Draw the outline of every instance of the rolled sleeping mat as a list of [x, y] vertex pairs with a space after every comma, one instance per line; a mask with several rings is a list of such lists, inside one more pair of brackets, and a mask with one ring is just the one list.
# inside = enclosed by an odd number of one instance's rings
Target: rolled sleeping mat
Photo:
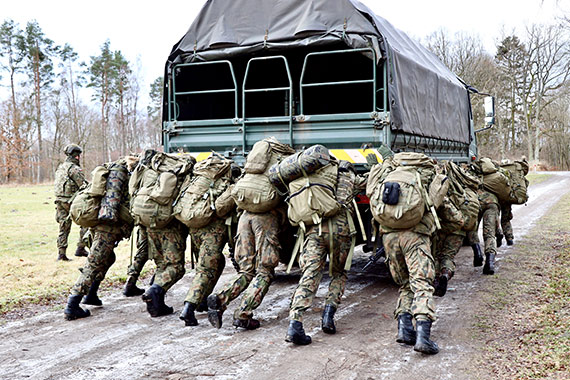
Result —
[[268, 176], [272, 184], [277, 187], [280, 191], [285, 189], [290, 182], [302, 176], [303, 172], [309, 174], [325, 166], [331, 162], [331, 157], [329, 151], [325, 146], [317, 144], [293, 155], [289, 156], [280, 162], [275, 164], [269, 169]]
[[101, 200], [101, 205], [98, 216], [99, 220], [104, 222], [115, 223], [119, 221], [120, 205], [126, 191], [126, 187], [128, 184], [128, 172], [126, 167], [115, 163], [109, 169], [109, 174], [107, 178], [105, 194]]

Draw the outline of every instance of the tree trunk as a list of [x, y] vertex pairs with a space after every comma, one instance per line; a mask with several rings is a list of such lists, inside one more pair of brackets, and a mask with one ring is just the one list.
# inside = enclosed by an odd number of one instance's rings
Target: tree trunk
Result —
[[42, 163], [43, 165], [42, 133], [41, 104], [41, 100], [40, 89], [41, 89], [39, 61], [39, 48], [37, 40], [34, 58], [34, 76], [35, 88], [36, 118], [38, 137], [38, 182], [42, 180], [43, 178]]

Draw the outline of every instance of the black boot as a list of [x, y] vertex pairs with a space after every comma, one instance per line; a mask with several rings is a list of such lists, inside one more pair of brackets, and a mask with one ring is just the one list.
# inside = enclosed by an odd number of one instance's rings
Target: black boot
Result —
[[91, 286], [87, 295], [83, 297], [82, 303], [85, 304], [96, 306], [101, 306], [102, 302], [99, 298], [97, 294], [99, 288], [100, 282], [101, 281], [93, 281], [92, 285]]
[[167, 315], [173, 313], [173, 308], [165, 305], [164, 301], [164, 297], [166, 292], [163, 288], [156, 284], [153, 284], [142, 296], [143, 301], [147, 302], [147, 310], [152, 317], [157, 317]]
[[328, 334], [334, 334], [336, 333], [336, 329], [334, 321], [334, 316], [337, 309], [334, 305], [328, 304], [324, 308], [322, 316], [322, 331]]
[[513, 239], [507, 239], [506, 242], [508, 246], [512, 246], [514, 243]]
[[478, 267], [483, 265], [483, 257], [481, 249], [478, 243], [476, 243], [471, 245], [474, 254], [473, 265], [474, 267]]
[[256, 329], [260, 327], [260, 323], [259, 320], [252, 318], [248, 319], [234, 319], [233, 324], [236, 328], [243, 328], [248, 330], [252, 330]]
[[206, 312], [208, 311], [207, 298], [208, 297], [204, 297], [201, 301], [196, 307], [196, 312]]
[[501, 247], [503, 238], [503, 234], [497, 234], [496, 237], [496, 244], [497, 248], [500, 247]]
[[196, 308], [196, 304], [188, 302], [184, 302], [184, 308], [179, 317], [181, 320], [185, 321], [185, 325], [188, 326], [197, 326], [198, 322], [195, 316], [194, 312]]
[[396, 341], [399, 343], [403, 343], [409, 345], [414, 345], [416, 342], [416, 332], [412, 323], [412, 315], [408, 313], [402, 313], [398, 315], [398, 335]]
[[437, 285], [435, 286], [434, 295], [439, 297], [443, 297], [446, 293], [449, 279], [451, 278], [451, 272], [447, 269], [443, 269], [440, 275], [437, 279]]
[[416, 322], [417, 335], [416, 342], [414, 347], [414, 351], [420, 352], [426, 354], [431, 354], [429, 355], [437, 354], [439, 351], [438, 345], [434, 341], [430, 340], [431, 326], [432, 322], [428, 320], [420, 320]]
[[88, 256], [88, 252], [86, 251], [85, 247], [80, 247], [78, 246], [75, 252], [75, 256], [80, 257], [86, 257]]
[[494, 268], [495, 262], [495, 254], [493, 253], [487, 253], [485, 254], [486, 258], [485, 264], [483, 268], [483, 274], [489, 275], [493, 275], [495, 271], [495, 266]]
[[291, 320], [288, 329], [286, 339], [287, 342], [291, 342], [297, 345], [306, 345], [311, 344], [312, 340], [310, 336], [306, 335], [301, 322], [293, 320]]
[[129, 276], [125, 284], [125, 286], [123, 291], [123, 295], [127, 297], [130, 297], [142, 295], [145, 292], [144, 289], [138, 288], [136, 285], [137, 278], [133, 276]]
[[81, 295], [71, 295], [68, 299], [66, 307], [64, 311], [65, 319], [69, 321], [90, 316], [90, 311], [82, 309], [79, 305], [82, 297]]
[[217, 328], [221, 328], [222, 324], [222, 318], [223, 312], [220, 300], [215, 294], [212, 294], [207, 297], [208, 315], [208, 319], [212, 326]]
[[58, 256], [57, 261], [72, 261], [66, 255], [66, 248], [60, 248], [58, 251]]

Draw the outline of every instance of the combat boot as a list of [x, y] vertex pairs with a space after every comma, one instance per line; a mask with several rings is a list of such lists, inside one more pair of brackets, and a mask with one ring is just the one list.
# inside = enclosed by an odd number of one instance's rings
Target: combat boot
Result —
[[475, 267], [479, 267], [483, 265], [483, 257], [481, 249], [479, 244], [477, 243], [471, 245], [474, 255], [473, 262], [473, 266]]
[[507, 239], [506, 242], [508, 246], [512, 246], [514, 243], [513, 239]]
[[99, 298], [97, 294], [101, 281], [93, 281], [88, 293], [83, 298], [82, 303], [85, 304], [96, 306], [102, 306], [102, 302]]
[[407, 345], [414, 345], [416, 342], [416, 332], [412, 323], [412, 315], [409, 313], [402, 313], [398, 315], [398, 335], [396, 341], [399, 343], [403, 343]]
[[153, 284], [142, 296], [143, 301], [147, 303], [147, 310], [152, 317], [157, 317], [167, 315], [173, 313], [173, 308], [168, 306], [164, 303], [165, 290], [157, 284]]
[[58, 254], [57, 262], [58, 261], [72, 261], [66, 255], [66, 248], [60, 248]]
[[222, 319], [223, 311], [220, 299], [214, 294], [210, 294], [207, 299], [208, 311], [208, 319], [212, 326], [217, 328], [221, 328], [222, 324]]
[[68, 299], [66, 307], [64, 311], [65, 319], [69, 321], [90, 316], [90, 311], [82, 309], [79, 305], [82, 297], [81, 295], [71, 295]]
[[334, 305], [328, 304], [324, 308], [322, 316], [322, 331], [328, 334], [335, 334], [336, 332], [336, 327], [334, 321], [334, 316], [337, 309]]
[[133, 276], [129, 276], [125, 284], [125, 286], [123, 291], [123, 295], [127, 297], [130, 297], [142, 295], [145, 292], [144, 289], [138, 288], [136, 285], [137, 278]]
[[204, 297], [201, 301], [197, 306], [196, 308], [196, 312], [206, 312], [208, 311], [207, 298], [208, 297]]
[[291, 342], [297, 345], [306, 345], [311, 344], [312, 340], [310, 336], [306, 335], [302, 323], [294, 320], [291, 320], [288, 329], [286, 339], [287, 342]]
[[179, 314], [179, 319], [185, 321], [185, 326], [197, 326], [198, 322], [195, 316], [194, 312], [197, 306], [193, 303], [188, 302], [184, 302], [184, 308], [180, 315]]
[[414, 348], [414, 351], [420, 352], [426, 354], [431, 354], [429, 355], [437, 354], [439, 351], [438, 345], [434, 341], [430, 340], [431, 326], [432, 322], [428, 320], [417, 320], [416, 323], [417, 334], [416, 341]]
[[78, 246], [76, 250], [74, 255], [78, 257], [87, 257], [88, 255], [88, 253], [84, 247], [80, 247]]
[[495, 254], [493, 253], [487, 253], [485, 254], [486, 258], [485, 264], [483, 268], [483, 274], [489, 275], [493, 275], [495, 271]]
[[243, 328], [249, 330], [254, 330], [260, 327], [260, 323], [259, 320], [252, 318], [248, 319], [234, 319], [233, 324], [236, 328]]
[[[496, 244], [497, 248], [502, 246], [503, 234], [497, 234], [496, 237]], [[507, 240], [507, 245], [508, 243], [508, 238]]]
[[435, 286], [434, 295], [439, 297], [443, 297], [446, 293], [449, 279], [451, 278], [451, 273], [448, 269], [444, 268], [445, 269], [442, 269], [441, 273], [437, 280], [437, 285]]

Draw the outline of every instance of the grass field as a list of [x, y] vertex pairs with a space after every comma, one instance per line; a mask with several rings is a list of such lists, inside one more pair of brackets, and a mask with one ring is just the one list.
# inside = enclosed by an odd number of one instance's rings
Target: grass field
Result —
[[[0, 193], [0, 269], [0, 315], [19, 307], [28, 304], [43, 304], [55, 300], [64, 299], [79, 275], [78, 269], [84, 264], [86, 258], [73, 256], [79, 235], [79, 227], [74, 224], [69, 237], [68, 257], [73, 258], [71, 262], [56, 261], [57, 255], [56, 239], [58, 232], [58, 225], [55, 220], [55, 209], [52, 185], [42, 185], [40, 186], [0, 186]], [[123, 240], [116, 250], [117, 261], [111, 268], [101, 288], [122, 284], [126, 277], [126, 270], [130, 260], [130, 243]]]

